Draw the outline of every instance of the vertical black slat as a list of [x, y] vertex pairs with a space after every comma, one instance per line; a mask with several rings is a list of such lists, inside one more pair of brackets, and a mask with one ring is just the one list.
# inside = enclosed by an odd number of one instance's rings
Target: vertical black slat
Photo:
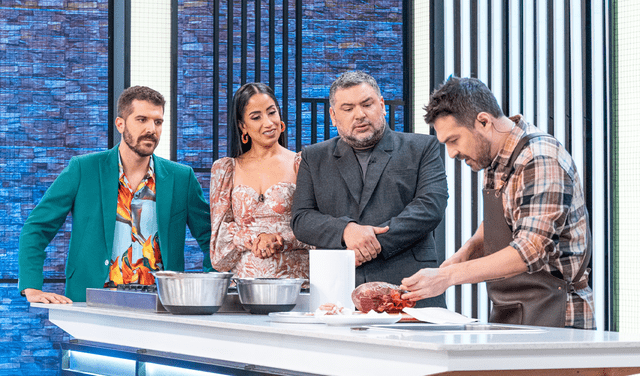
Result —
[[241, 63], [241, 86], [247, 82], [247, 52], [248, 48], [247, 37], [248, 30], [247, 19], [247, 0], [241, 0]]
[[554, 62], [554, 25], [553, 21], [554, 19], [553, 0], [547, 0], [547, 77], [548, 99], [547, 105], [548, 109], [548, 133], [553, 136], [555, 131], [554, 126], [554, 113], [555, 109], [554, 86], [555, 79]]
[[470, 76], [473, 77], [478, 78], [478, 12], [478, 0], [471, 0], [470, 3], [470, 42]]
[[[509, 84], [509, 56], [511, 52], [509, 49], [509, 38], [513, 36], [509, 36], [509, 13], [508, 4], [505, 0], [502, 10], [502, 18], [503, 22], [502, 33], [503, 48], [502, 55], [502, 95], [503, 111], [508, 116], [510, 115]], [[513, 53], [518, 53], [518, 51], [514, 51]]]
[[[472, 172], [471, 179], [471, 196], [472, 200], [471, 204], [472, 208], [471, 217], [471, 233], [474, 234], [478, 227], [478, 209], [479, 205], [478, 198], [479, 186], [478, 175], [476, 172]], [[479, 317], [479, 303], [478, 288], [478, 284], [472, 284], [472, 304], [471, 309], [472, 313], [472, 317], [477, 318]]]
[[539, 125], [538, 118], [538, 109], [537, 105], [538, 99], [538, 81], [537, 77], [538, 69], [538, 51], [537, 44], [538, 37], [537, 33], [538, 27], [537, 6], [534, 2], [533, 11], [533, 62], [534, 66], [533, 69], [534, 75], [533, 86], [533, 106], [534, 112], [533, 121], [535, 125]]
[[413, 54], [414, 50], [413, 19], [414, 12], [413, 7], [413, 0], [403, 0], [403, 61], [403, 88], [404, 114], [403, 132], [413, 133], [415, 129], [413, 114], [413, 100], [414, 96], [413, 79], [414, 67]]
[[392, 104], [389, 104], [389, 123], [388, 123], [391, 130], [395, 130], [395, 108], [396, 106]]
[[255, 62], [254, 66], [255, 70], [255, 82], [261, 82], [261, 0], [255, 0], [255, 48]]
[[572, 81], [571, 77], [572, 73], [571, 68], [571, 36], [570, 19], [571, 15], [570, 10], [570, 1], [566, 0], [565, 2], [564, 13], [565, 59], [565, 130], [564, 128], [566, 138], [565, 147], [571, 154], [572, 150], [572, 144], [571, 133], [572, 127], [571, 108], [572, 110], [571, 101], [573, 94], [571, 91], [571, 85]]
[[114, 127], [117, 115], [117, 101], [123, 90], [130, 87], [131, 82], [130, 78], [131, 64], [131, 5], [130, 0], [123, 0], [125, 1], [115, 3], [112, 9], [114, 10], [113, 21], [113, 36], [114, 39], [110, 39], [110, 44], [112, 41], [114, 50], [110, 56], [113, 56], [113, 64], [110, 71], [113, 74], [110, 88], [113, 101], [110, 107], [113, 111], [109, 126], [109, 138], [108, 143], [110, 148], [121, 141], [121, 135]]
[[227, 0], [227, 62], [226, 60], [227, 68], [227, 104], [226, 102], [227, 110], [227, 154], [231, 151], [231, 146], [229, 143], [230, 139], [229, 135], [234, 131], [229, 121], [232, 109], [233, 87], [233, 44], [234, 46], [233, 37], [233, 20], [234, 16], [233, 7], [233, 0]]
[[[593, 166], [592, 159], [593, 145], [592, 128], [593, 112], [592, 103], [593, 99], [591, 93], [593, 84], [591, 75], [592, 71], [592, 45], [593, 41], [591, 37], [592, 33], [591, 20], [591, 3], [583, 1], [582, 4], [581, 20], [582, 62], [582, 81], [583, 127], [584, 153], [583, 157], [584, 163], [584, 170], [582, 174], [584, 177], [584, 187], [592, 187], [593, 181], [591, 172]], [[592, 189], [585, 189], [585, 201], [588, 213], [593, 213], [593, 195]], [[589, 273], [589, 279], [592, 285], [593, 274]], [[592, 226], [593, 218], [589, 216], [590, 221], [589, 225]], [[590, 260], [590, 266], [591, 268], [594, 260]], [[606, 224], [606, 216], [604, 219]]]
[[453, 13], [454, 21], [454, 75], [461, 76], [461, 61], [462, 57], [461, 50], [461, 7], [460, 0], [454, 0], [453, 5], [454, 5], [454, 9]]
[[115, 97], [115, 77], [114, 75], [116, 62], [114, 57], [115, 45], [117, 43], [115, 34], [115, 0], [109, 0], [108, 5], [108, 10], [109, 26], [108, 33], [109, 37], [108, 46], [108, 89], [109, 93], [108, 100], [108, 126], [107, 131], [108, 133], [107, 146], [109, 150], [115, 145], [114, 134], [114, 122], [116, 115], [115, 105], [117, 100]]
[[[444, 10], [443, 1], [430, 1], [429, 10], [429, 17], [430, 39], [429, 43], [430, 55], [430, 85], [429, 90], [431, 92], [443, 82], [444, 78], [444, 43]], [[446, 257], [446, 213], [443, 220], [439, 223], [434, 232], [436, 247], [437, 260], [441, 263]], [[440, 144], [440, 156], [443, 161], [447, 159], [445, 146]], [[435, 135], [435, 130], [430, 126], [430, 133]]]
[[[289, 16], [288, 12], [289, 6], [289, 0], [284, 0], [283, 5], [282, 42], [283, 40], [282, 49], [282, 96], [283, 104], [282, 102], [283, 121], [288, 124], [288, 116], [289, 98], [288, 94], [289, 78], [288, 72], [289, 52], [288, 54], [289, 40], [288, 36], [289, 30]], [[296, 150], [301, 150], [301, 136], [299, 132], [296, 132]], [[285, 146], [288, 146], [288, 138], [285, 138]]]
[[269, 85], [275, 92], [275, 26], [275, 0], [269, 0]]
[[[487, 66], [487, 75], [488, 85], [490, 82], [493, 87], [492, 80], [492, 63], [493, 59], [491, 58], [492, 54], [492, 33], [493, 35], [491, 24], [492, 26], [492, 5], [491, 0], [487, 1], [487, 20], [481, 20], [481, 22], [487, 22], [488, 25], [487, 30], [487, 55], [488, 57], [486, 62]], [[486, 314], [488, 318], [491, 310], [491, 301], [487, 297], [487, 310]]]
[[[301, 145], [302, 137], [302, 101], [301, 103], [302, 95], [302, 19], [303, 15], [302, 10], [302, 0], [296, 0], [296, 33], [295, 31], [296, 39], [295, 73], [296, 81], [296, 151], [300, 151], [302, 147]], [[317, 142], [317, 120], [312, 116], [313, 121], [316, 121], [316, 124], [312, 126], [312, 143]], [[317, 109], [317, 103], [315, 100], [312, 105]]]
[[[455, 170], [454, 174], [455, 178], [455, 209], [454, 209], [456, 221], [455, 222], [455, 234], [454, 238], [455, 250], [458, 250], [462, 244], [462, 232], [461, 219], [463, 214], [462, 211], [462, 189], [461, 185], [462, 177], [462, 169], [460, 160], [455, 159]], [[456, 305], [455, 311], [462, 314], [462, 290], [460, 285], [455, 287]]]
[[[317, 128], [318, 124], [317, 119], [317, 100], [312, 100], [311, 105], [311, 138], [310, 143], [313, 144], [317, 143]], [[301, 112], [299, 112], [297, 116], [300, 116]]]
[[170, 67], [170, 74], [171, 120], [170, 158], [173, 161], [177, 161], [178, 115], [177, 95], [178, 87], [178, 5], [178, 0], [171, 0], [171, 31], [170, 54], [171, 58]]
[[[605, 69], [605, 94], [603, 99], [604, 113], [604, 122], [607, 126], [605, 134], [606, 141], [604, 145], [608, 145], [608, 153], [605, 153], [605, 164], [608, 174], [605, 185], [606, 197], [609, 197], [607, 209], [607, 225], [605, 229], [607, 242], [606, 249], [614, 250], [614, 230], [616, 224], [612, 214], [616, 211], [613, 205], [616, 196], [615, 181], [616, 176], [611, 167], [615, 166], [613, 159], [616, 155], [614, 151], [614, 143], [616, 139], [613, 132], [613, 107], [614, 103], [613, 92], [615, 79], [613, 55], [612, 51], [617, 51], [614, 36], [614, 23], [612, 14], [616, 14], [617, 2], [611, 5], [605, 0], [603, 16], [601, 22], [609, 27], [603, 27], [603, 40], [607, 51], [602, 58]], [[605, 257], [605, 299], [606, 303], [605, 314], [605, 326], [603, 330], [618, 331], [617, 317], [614, 313], [614, 307], [617, 307], [615, 294], [618, 290], [613, 271], [616, 266], [614, 260], [614, 252], [608, 251]]]
[[523, 0], [520, 0], [519, 5], [519, 28], [520, 32], [519, 37], [519, 45], [520, 63], [519, 72], [521, 72], [519, 76], [520, 85], [520, 89], [519, 106], [521, 113], [524, 112], [524, 81], [524, 58], [525, 60], [524, 51], [524, 13]]
[[[492, 30], [491, 26], [492, 22], [492, 12], [491, 1], [489, 0], [487, 2], [487, 15], [488, 19], [483, 21], [488, 23], [487, 31], [487, 55], [492, 57]], [[492, 84], [492, 58], [488, 58], [486, 62], [488, 75], [487, 76], [487, 85], [491, 90]]]
[[214, 162], [219, 156], [219, 92], [220, 80], [219, 67], [220, 69], [219, 60], [220, 35], [219, 26], [220, 5], [219, 1], [213, 1], [213, 65], [214, 69], [213, 76], [213, 83], [212, 94], [213, 100], [212, 129], [213, 145], [212, 149]]
[[[478, 0], [471, 0], [470, 3], [470, 55], [470, 73], [471, 77], [478, 77], [479, 70], [478, 69], [479, 64], [478, 59]], [[472, 171], [471, 174], [471, 198], [472, 210], [471, 217], [471, 233], [475, 233], [478, 225], [477, 217], [478, 215], [478, 178], [477, 173]], [[471, 288], [472, 292], [471, 307], [472, 317], [477, 318], [478, 316], [478, 284], [472, 284]]]
[[430, 92], [437, 88], [445, 80], [444, 65], [444, 61], [443, 57], [445, 52], [444, 49], [444, 6], [442, 1], [431, 1], [430, 3], [429, 22], [431, 43], [429, 43], [430, 53], [430, 65], [432, 68], [430, 71]]
[[330, 107], [328, 98], [323, 100], [324, 112], [324, 140], [326, 140], [330, 139], [330, 126], [331, 128], [330, 119], [330, 115], [329, 111]]

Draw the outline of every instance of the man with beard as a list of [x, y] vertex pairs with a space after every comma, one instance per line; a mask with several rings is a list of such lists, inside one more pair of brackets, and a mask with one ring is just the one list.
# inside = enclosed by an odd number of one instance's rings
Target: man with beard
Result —
[[416, 300], [438, 295], [453, 285], [487, 281], [487, 291], [493, 305], [489, 322], [594, 329], [593, 294], [588, 284], [587, 266], [591, 252], [588, 216], [577, 168], [570, 155], [556, 139], [524, 121], [521, 115], [506, 117], [489, 89], [478, 79], [451, 77], [432, 95], [426, 109], [425, 121], [433, 126], [441, 143], [445, 144], [450, 157], [464, 160], [475, 172], [484, 169], [484, 220], [470, 239], [438, 269], [424, 269], [402, 281], [403, 288], [410, 291], [402, 296], [407, 299]]
[[[202, 190], [191, 168], [159, 157], [153, 154], [158, 144], [162, 130], [165, 101], [160, 93], [147, 87], [135, 86], [124, 90], [118, 101], [118, 116], [115, 122], [116, 128], [122, 135], [122, 142], [110, 150], [71, 158], [68, 165], [56, 179], [30, 214], [21, 232], [19, 244], [19, 289], [29, 302], [48, 303], [66, 303], [86, 301], [86, 288], [112, 287], [121, 284], [136, 283], [146, 285], [155, 283], [151, 271], [164, 270], [184, 271], [185, 226], [188, 225], [191, 233], [196, 239], [204, 255], [204, 270], [210, 270], [209, 252], [210, 230], [209, 206], [204, 198]], [[42, 290], [45, 249], [63, 224], [69, 212], [74, 217], [65, 274], [66, 278], [65, 296]]]
[[[443, 217], [448, 196], [446, 178], [437, 140], [432, 136], [394, 132], [386, 125], [384, 100], [374, 78], [362, 71], [343, 73], [330, 87], [330, 113], [333, 125], [337, 127], [340, 136], [305, 148], [302, 152], [292, 210], [292, 228], [297, 239], [321, 249], [346, 249], [355, 251], [356, 263], [356, 285], [368, 282], [379, 281], [400, 284], [401, 279], [423, 268], [436, 268], [444, 257], [438, 257], [433, 232]], [[419, 306], [445, 306], [444, 297], [440, 295], [420, 302]]]

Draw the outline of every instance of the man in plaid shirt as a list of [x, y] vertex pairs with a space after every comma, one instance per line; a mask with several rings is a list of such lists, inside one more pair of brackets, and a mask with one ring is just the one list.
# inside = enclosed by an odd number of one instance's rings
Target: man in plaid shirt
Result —
[[[543, 270], [569, 283], [580, 273], [590, 240], [588, 217], [578, 171], [570, 155], [557, 140], [536, 127], [525, 122], [521, 114], [509, 118], [504, 115], [491, 91], [478, 79], [451, 77], [432, 95], [426, 109], [425, 121], [433, 126], [441, 143], [445, 144], [450, 157], [464, 160], [475, 172], [485, 169], [484, 188], [497, 190], [502, 193], [502, 205], [505, 221], [512, 231], [510, 244], [493, 253], [485, 253], [485, 230], [490, 237], [493, 229], [480, 224], [475, 234], [450, 258], [443, 263], [439, 269], [424, 269], [402, 281], [402, 288], [409, 290], [402, 298], [417, 300], [440, 294], [453, 285], [501, 280], [527, 273], [532, 274]], [[565, 327], [594, 329], [593, 304], [593, 293], [588, 284], [588, 271], [584, 271], [567, 292]], [[540, 135], [530, 139], [519, 154], [513, 152], [522, 137], [533, 134]], [[515, 159], [512, 169], [506, 169], [512, 154]]]

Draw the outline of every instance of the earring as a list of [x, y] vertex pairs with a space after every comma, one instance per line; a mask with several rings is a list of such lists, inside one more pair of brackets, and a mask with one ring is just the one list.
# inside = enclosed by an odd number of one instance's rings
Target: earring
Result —
[[284, 132], [286, 130], [286, 126], [284, 122], [281, 122], [281, 132]]
[[243, 133], [241, 137], [242, 142], [243, 144], [247, 144], [249, 140], [249, 138], [248, 133]]

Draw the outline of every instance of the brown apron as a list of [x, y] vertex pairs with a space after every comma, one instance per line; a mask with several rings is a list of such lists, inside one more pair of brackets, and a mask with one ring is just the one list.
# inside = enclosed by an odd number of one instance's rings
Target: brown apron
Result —
[[[588, 283], [577, 284], [585, 271], [591, 255], [590, 232], [587, 232], [587, 249], [580, 268], [575, 278], [571, 281], [559, 278], [544, 270], [533, 273], [524, 272], [514, 277], [491, 281], [487, 281], [487, 293], [493, 304], [490, 316], [489, 322], [497, 323], [558, 327], [565, 327], [566, 307], [569, 292], [586, 287]], [[502, 192], [513, 172], [513, 163], [529, 140], [534, 137], [547, 136], [543, 134], [531, 134], [523, 137], [514, 150], [507, 164], [507, 176], [503, 179], [504, 183], [500, 190], [492, 189], [483, 189], [484, 205], [484, 256], [489, 255], [507, 247], [513, 239], [512, 230], [505, 220], [502, 197]]]

